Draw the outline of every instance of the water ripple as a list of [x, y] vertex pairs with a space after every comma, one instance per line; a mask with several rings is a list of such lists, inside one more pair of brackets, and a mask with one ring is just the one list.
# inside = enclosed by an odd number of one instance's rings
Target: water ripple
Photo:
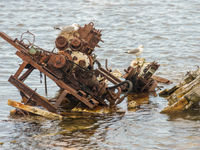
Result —
[[[195, 65], [200, 65], [199, 47], [200, 23], [200, 4], [199, 0], [192, 0], [184, 1], [180, 0], [168, 1], [161, 0], [157, 1], [147, 0], [120, 0], [116, 1], [112, 0], [86, 0], [82, 1], [78, 0], [58, 1], [22, 0], [18, 1], [10, 0], [0, 0], [0, 31], [5, 32], [13, 38], [20, 37], [20, 33], [30, 30], [36, 35], [36, 44], [51, 51], [54, 46], [54, 41], [58, 32], [53, 30], [54, 26], [58, 25], [62, 26], [77, 23], [83, 25], [92, 21], [95, 23], [96, 27], [103, 30], [103, 39], [106, 43], [101, 43], [101, 48], [97, 48], [95, 52], [102, 63], [107, 58], [111, 67], [123, 71], [135, 57], [124, 54], [124, 51], [136, 47], [143, 43], [145, 52], [141, 55], [149, 61], [158, 61], [161, 65], [157, 73], [177, 83], [187, 70], [195, 69]], [[14, 73], [21, 62], [15, 54], [15, 49], [0, 39], [0, 102], [1, 106], [0, 121], [0, 139], [4, 144], [0, 146], [4, 149], [69, 149], [134, 149], [166, 149], [199, 149], [199, 124], [200, 116], [199, 112], [192, 113], [179, 116], [168, 116], [158, 113], [167, 103], [164, 99], [157, 97], [149, 97], [150, 103], [142, 106], [141, 109], [135, 112], [127, 111], [124, 116], [115, 115], [93, 118], [85, 118], [73, 119], [63, 122], [50, 121], [40, 117], [21, 119], [9, 119], [9, 113], [10, 107], [6, 104], [8, 99], [21, 100], [17, 89], [7, 82], [10, 75]], [[33, 87], [38, 87], [38, 92], [44, 93], [43, 86], [39, 82], [39, 73], [35, 72], [27, 83]], [[54, 95], [56, 87], [54, 83], [49, 81], [50, 96]], [[126, 101], [119, 106], [126, 111]]]

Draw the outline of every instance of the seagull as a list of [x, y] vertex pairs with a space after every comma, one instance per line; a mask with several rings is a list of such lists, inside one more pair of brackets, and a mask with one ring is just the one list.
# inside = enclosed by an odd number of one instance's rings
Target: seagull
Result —
[[75, 23], [74, 23], [71, 25], [62, 27], [56, 26], [53, 28], [55, 29], [63, 31], [69, 33], [75, 31], [77, 31], [80, 27], [81, 26]]
[[80, 25], [75, 23], [71, 24], [73, 25], [70, 25], [74, 27], [74, 31], [77, 31], [80, 27]]
[[133, 49], [126, 52], [125, 53], [136, 55], [137, 58], [143, 51], [144, 46], [142, 45], [141, 45], [137, 48]]

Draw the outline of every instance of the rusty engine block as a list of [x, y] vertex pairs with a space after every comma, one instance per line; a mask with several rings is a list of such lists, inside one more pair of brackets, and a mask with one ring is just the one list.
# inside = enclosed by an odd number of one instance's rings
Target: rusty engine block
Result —
[[[124, 76], [125, 80], [123, 81], [112, 74], [110, 70], [103, 68], [94, 55], [94, 51], [95, 47], [99, 47], [98, 43], [101, 41], [101, 31], [94, 28], [94, 24], [92, 22], [82, 27], [76, 24], [74, 24], [63, 28], [55, 41], [55, 45], [57, 49], [57, 52], [49, 52], [33, 44], [35, 39], [33, 34], [28, 31], [25, 33], [32, 34], [34, 38], [33, 42], [25, 43], [25, 39], [22, 34], [20, 41], [17, 39], [13, 40], [4, 33], [0, 32], [0, 36], [16, 48], [19, 50], [16, 53], [23, 61], [20, 67], [15, 74], [16, 75], [10, 77], [9, 81], [18, 88], [23, 99], [23, 103], [27, 105], [40, 105], [50, 111], [59, 113], [60, 109], [71, 109], [78, 105], [86, 106], [92, 109], [97, 106], [100, 105], [113, 107], [122, 102], [129, 92], [145, 92], [153, 88], [155, 89], [155, 82], [151, 77], [158, 68], [158, 64], [154, 62], [141, 69], [141, 67], [130, 67], [125, 71], [126, 73]], [[24, 84], [25, 79], [27, 78], [34, 69], [37, 69], [56, 83], [61, 88], [61, 93], [55, 102], [51, 102], [34, 91]], [[20, 75], [24, 69], [28, 69], [25, 73], [20, 76]], [[112, 86], [108, 86], [107, 80], [113, 84]], [[95, 63], [97, 66], [95, 69]]]

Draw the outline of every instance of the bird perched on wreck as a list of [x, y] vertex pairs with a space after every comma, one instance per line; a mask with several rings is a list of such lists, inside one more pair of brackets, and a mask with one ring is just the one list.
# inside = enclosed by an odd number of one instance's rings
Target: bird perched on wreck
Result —
[[143, 51], [144, 46], [142, 45], [141, 45], [137, 48], [133, 49], [126, 52], [125, 53], [136, 55], [137, 58]]
[[79, 28], [81, 26], [75, 23], [74, 23], [71, 25], [62, 27], [56, 26], [53, 28], [55, 29], [64, 31], [68, 33], [73, 31], [77, 31]]

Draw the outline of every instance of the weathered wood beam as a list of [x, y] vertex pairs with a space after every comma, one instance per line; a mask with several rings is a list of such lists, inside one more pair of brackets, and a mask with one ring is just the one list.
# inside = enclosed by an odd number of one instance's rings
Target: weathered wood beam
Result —
[[165, 107], [161, 112], [162, 113], [172, 113], [179, 112], [185, 110], [186, 105], [188, 105], [188, 101], [184, 98], [182, 98], [182, 99], [174, 103], [173, 105]]
[[200, 98], [200, 69], [195, 70], [197, 71], [189, 72], [187, 73], [184, 78], [179, 84], [168, 90], [165, 90], [160, 93], [160, 95], [167, 95], [168, 97], [166, 98], [168, 101], [169, 102], [167, 107], [162, 110], [162, 113], [171, 113], [178, 112], [190, 109], [194, 107], [199, 106]]
[[151, 78], [155, 80], [160, 83], [169, 84], [173, 83], [169, 80], [165, 78], [155, 75], [154, 74]]
[[50, 112], [40, 109], [36, 107], [31, 106], [22, 104], [23, 103], [15, 102], [17, 101], [8, 100], [8, 105], [22, 110], [38, 115], [51, 119], [57, 119], [62, 120], [63, 118], [63, 116]]

